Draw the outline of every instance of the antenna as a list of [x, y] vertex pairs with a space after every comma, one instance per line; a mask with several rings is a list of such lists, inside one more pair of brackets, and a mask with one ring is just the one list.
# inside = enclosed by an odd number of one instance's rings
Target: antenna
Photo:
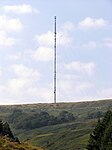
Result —
[[56, 103], [56, 15], [54, 18], [54, 103]]

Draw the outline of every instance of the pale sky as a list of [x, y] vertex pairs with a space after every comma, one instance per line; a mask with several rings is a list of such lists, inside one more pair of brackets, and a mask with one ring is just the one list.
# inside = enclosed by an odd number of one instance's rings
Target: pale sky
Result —
[[57, 15], [57, 102], [71, 102], [112, 98], [112, 33], [112, 0], [55, 0], [57, 1], [49, 0], [0, 0], [0, 104], [9, 104], [32, 103], [53, 103], [53, 41], [54, 33], [53, 29], [54, 25], [54, 16]]

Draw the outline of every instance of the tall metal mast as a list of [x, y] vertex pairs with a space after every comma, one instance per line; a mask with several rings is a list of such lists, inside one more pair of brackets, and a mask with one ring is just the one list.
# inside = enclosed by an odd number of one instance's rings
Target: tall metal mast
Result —
[[54, 18], [54, 103], [56, 103], [56, 15]]

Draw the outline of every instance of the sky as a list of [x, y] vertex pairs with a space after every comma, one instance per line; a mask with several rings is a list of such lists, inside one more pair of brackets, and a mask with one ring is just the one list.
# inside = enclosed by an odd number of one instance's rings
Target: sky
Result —
[[102, 99], [111, 99], [112, 97], [112, 51], [112, 1], [110, 0], [61, 0], [23, 0], [0, 0], [0, 105], [7, 104], [43, 103], [53, 103], [53, 70], [54, 48], [53, 50], [54, 42], [54, 16], [57, 16], [57, 102], [67, 102], [90, 101]]

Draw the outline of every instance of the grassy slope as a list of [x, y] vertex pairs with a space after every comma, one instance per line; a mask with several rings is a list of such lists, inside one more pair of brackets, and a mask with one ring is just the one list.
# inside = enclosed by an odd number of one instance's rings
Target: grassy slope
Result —
[[77, 118], [77, 120], [75, 122], [58, 125], [50, 126], [32, 130], [28, 131], [18, 130], [19, 131], [14, 130], [15, 133], [21, 140], [26, 141], [35, 145], [42, 146], [47, 150], [63, 150], [64, 147], [64, 150], [84, 150], [84, 149], [86, 146], [89, 136], [95, 125], [96, 121], [96, 119], [87, 120], [86, 118], [89, 112], [90, 113], [99, 111], [104, 112], [108, 111], [106, 110], [112, 108], [112, 100], [104, 100], [102, 101], [85, 102], [71, 103], [59, 103], [55, 105], [56, 104], [38, 104], [26, 105], [6, 106], [0, 106], [0, 113], [3, 118], [9, 114], [15, 109], [19, 109], [23, 110], [28, 113], [36, 111], [36, 112], [40, 111], [40, 110], [49, 112], [50, 114], [57, 115], [60, 111], [65, 110], [72, 112]]
[[[30, 142], [31, 143], [35, 145], [43, 146], [46, 149], [53, 150], [57, 149], [60, 150], [64, 148], [66, 150], [66, 149], [73, 150], [79, 148], [83, 150], [85, 147], [87, 143], [89, 136], [89, 134], [92, 130], [95, 125], [95, 120], [91, 120], [93, 121], [81, 122], [74, 122], [60, 125], [50, 126], [33, 130], [25, 132], [24, 132], [21, 134], [19, 134], [20, 138]], [[25, 135], [26, 132], [26, 137]]]

